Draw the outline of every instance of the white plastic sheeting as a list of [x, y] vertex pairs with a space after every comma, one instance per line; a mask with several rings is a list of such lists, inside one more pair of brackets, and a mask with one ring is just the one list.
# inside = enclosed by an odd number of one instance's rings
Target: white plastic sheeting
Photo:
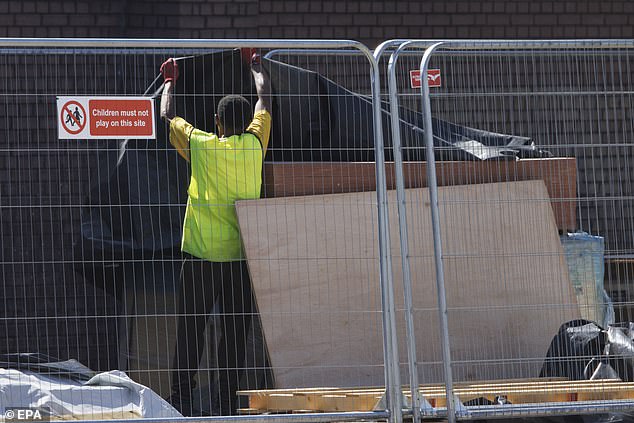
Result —
[[124, 373], [119, 371], [112, 371], [98, 374], [85, 382], [79, 382], [65, 378], [11, 369], [0, 369], [0, 409], [16, 407], [27, 407], [48, 410], [53, 418], [63, 418], [76, 417], [102, 419], [114, 419], [144, 417], [164, 418], [169, 417], [182, 417], [180, 413], [152, 390], [135, 382]]
[[604, 258], [605, 246], [603, 237], [590, 235], [584, 232], [567, 233], [561, 237], [562, 244], [569, 270], [571, 280], [583, 318], [593, 321], [605, 328], [614, 323], [615, 317], [613, 303], [604, 288]]

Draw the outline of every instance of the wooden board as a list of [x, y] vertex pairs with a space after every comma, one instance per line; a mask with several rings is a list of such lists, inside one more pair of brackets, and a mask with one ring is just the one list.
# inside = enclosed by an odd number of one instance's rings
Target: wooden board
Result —
[[[444, 186], [530, 180], [543, 180], [550, 196], [557, 227], [562, 230], [577, 230], [576, 158], [550, 158], [548, 159], [524, 159], [517, 161], [471, 161], [437, 162], [437, 178], [439, 186]], [[277, 162], [264, 164], [263, 195], [267, 197], [280, 197], [372, 191], [376, 190], [375, 165], [371, 162], [292, 162]], [[405, 188], [421, 188], [427, 186], [426, 162], [405, 162], [404, 167]], [[395, 189], [394, 163], [386, 163], [386, 182], [388, 189]]]
[[[276, 379], [276, 387], [349, 386], [374, 386], [383, 384], [383, 361], [376, 216], [376, 193], [369, 192], [266, 199], [238, 202], [237, 211], [258, 305]], [[442, 187], [439, 192], [445, 270], [454, 375], [457, 380], [482, 380], [536, 377], [551, 340], [561, 324], [579, 316], [547, 191], [542, 181], [519, 182]], [[437, 382], [442, 380], [442, 371], [437, 312], [432, 236], [427, 188], [408, 190], [408, 229], [420, 381]], [[407, 380], [404, 320], [402, 313], [403, 297], [395, 193], [388, 193], [398, 329], [403, 381]]]
[[[482, 382], [475, 384], [456, 384], [453, 391], [462, 403], [483, 397], [494, 403], [497, 397], [504, 397], [512, 404], [535, 404], [540, 403], [634, 399], [634, 383], [617, 380], [574, 381], [542, 379], [544, 380], [509, 380], [493, 382]], [[384, 394], [384, 388], [346, 388], [318, 388], [314, 389], [243, 391], [239, 394], [249, 397], [249, 408], [243, 411], [249, 413], [280, 412], [316, 412], [373, 411]], [[446, 393], [444, 385], [421, 385], [418, 392], [434, 407], [446, 407]], [[404, 388], [403, 395], [407, 398], [412, 398], [409, 389]]]

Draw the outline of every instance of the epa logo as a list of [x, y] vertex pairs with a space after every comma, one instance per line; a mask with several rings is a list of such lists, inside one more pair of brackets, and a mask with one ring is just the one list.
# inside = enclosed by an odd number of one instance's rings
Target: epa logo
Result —
[[25, 421], [29, 422], [50, 421], [50, 412], [45, 409], [34, 408], [14, 407], [6, 407], [4, 413], [4, 417], [5, 421]]

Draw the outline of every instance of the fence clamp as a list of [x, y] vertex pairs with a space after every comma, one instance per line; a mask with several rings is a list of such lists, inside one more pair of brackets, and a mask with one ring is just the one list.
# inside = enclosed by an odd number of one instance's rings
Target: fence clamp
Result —
[[456, 416], [462, 419], [468, 419], [471, 417], [471, 413], [469, 409], [464, 405], [458, 397], [458, 396], [454, 394], [453, 396], [454, 400], [454, 408]]
[[[373, 408], [373, 411], [383, 411], [387, 410], [387, 394], [385, 391], [381, 396], [380, 398]], [[405, 410], [411, 408], [411, 402], [405, 395], [401, 393], [401, 400], [403, 405], [403, 409]]]
[[437, 409], [432, 406], [425, 398], [421, 397], [420, 399], [419, 397], [420, 407], [420, 412], [421, 416], [428, 417], [434, 417], [438, 416], [438, 412]]
[[375, 405], [373, 408], [373, 411], [385, 411], [387, 408], [387, 404], [386, 391], [385, 393], [384, 391], [379, 400]]

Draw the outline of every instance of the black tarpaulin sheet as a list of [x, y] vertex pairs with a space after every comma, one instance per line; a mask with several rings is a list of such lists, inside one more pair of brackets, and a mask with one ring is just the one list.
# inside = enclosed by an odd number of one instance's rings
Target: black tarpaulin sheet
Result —
[[[108, 150], [99, 153], [99, 182], [90, 189], [81, 213], [82, 222], [78, 255], [93, 261], [162, 255], [177, 255], [180, 246], [182, 222], [189, 178], [188, 166], [169, 145], [166, 123], [158, 120], [156, 140], [130, 140], [122, 145], [119, 153]], [[370, 98], [353, 93], [317, 73], [278, 62], [263, 59], [263, 64], [270, 74], [274, 97], [271, 142], [265, 161], [374, 161], [373, 113]], [[175, 87], [175, 111], [201, 130], [214, 131], [214, 112], [220, 99], [227, 94], [242, 94], [254, 104], [257, 98], [249, 67], [243, 63], [239, 50], [234, 50], [182, 59], [179, 63], [181, 76]], [[533, 156], [537, 154], [528, 138], [493, 133], [433, 119], [436, 146], [443, 147], [437, 154], [437, 160], [514, 159], [518, 156]], [[420, 113], [400, 108], [404, 160], [424, 160], [423, 126]], [[388, 105], [383, 103], [382, 123], [385, 140], [385, 160], [392, 160]], [[156, 98], [157, 115], [160, 101]]]
[[606, 329], [591, 321], [581, 319], [571, 321], [562, 325], [552, 341], [540, 372], [540, 377], [563, 377], [573, 380], [616, 378], [629, 382], [634, 381], [634, 323], [630, 322], [610, 326]]

